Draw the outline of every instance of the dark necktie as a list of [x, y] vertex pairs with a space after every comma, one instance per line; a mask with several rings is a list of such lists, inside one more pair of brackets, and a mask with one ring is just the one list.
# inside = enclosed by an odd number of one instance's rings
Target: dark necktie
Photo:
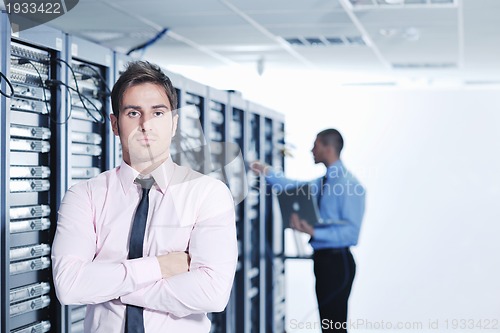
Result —
[[320, 188], [319, 191], [317, 205], [319, 210], [320, 206], [322, 196], [323, 196], [325, 189], [325, 185], [327, 182], [327, 174], [325, 174], [321, 180], [320, 184]]
[[[154, 178], [140, 179], [136, 178], [135, 182], [141, 185], [142, 189], [142, 197], [135, 214], [132, 229], [130, 235], [128, 259], [134, 259], [143, 257], [143, 244], [147, 219], [149, 203], [149, 193], [150, 189], [154, 183]], [[132, 305], [127, 305], [126, 312], [126, 322], [125, 333], [143, 333], [144, 331], [143, 308]]]

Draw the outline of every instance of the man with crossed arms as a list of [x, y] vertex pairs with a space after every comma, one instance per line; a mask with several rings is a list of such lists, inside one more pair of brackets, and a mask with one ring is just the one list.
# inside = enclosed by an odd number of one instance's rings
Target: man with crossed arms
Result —
[[[70, 188], [61, 203], [56, 233], [52, 249], [53, 274], [56, 293], [62, 304], [88, 304], [83, 331], [90, 333], [110, 333], [209, 332], [211, 324], [205, 313], [223, 311], [229, 298], [236, 267], [237, 255], [234, 204], [230, 191], [222, 182], [172, 163], [169, 148], [177, 127], [177, 95], [168, 77], [155, 65], [141, 61], [131, 63], [115, 84], [111, 95], [113, 112], [110, 117], [114, 134], [120, 138], [123, 150], [123, 161], [119, 167], [105, 172], [94, 178], [77, 184]], [[136, 231], [136, 224], [142, 223], [142, 230]]]

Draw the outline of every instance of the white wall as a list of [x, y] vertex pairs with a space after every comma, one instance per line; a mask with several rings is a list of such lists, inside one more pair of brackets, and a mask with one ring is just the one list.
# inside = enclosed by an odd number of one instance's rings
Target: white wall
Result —
[[[373, 324], [405, 322], [421, 323], [424, 329], [432, 321], [438, 320], [442, 329], [454, 319], [464, 320], [500, 319], [500, 243], [498, 239], [500, 228], [500, 108], [499, 90], [392, 90], [360, 91], [351, 90], [333, 94], [329, 100], [325, 99], [313, 109], [325, 106], [314, 118], [320, 126], [333, 126], [342, 131], [346, 139], [345, 162], [359, 177], [367, 187], [367, 209], [359, 247], [355, 251], [358, 264], [358, 272], [351, 300], [351, 320], [367, 320]], [[297, 116], [289, 116], [288, 127], [300, 148], [307, 149], [306, 142], [315, 135], [308, 130], [301, 140], [299, 133], [307, 120]], [[288, 164], [290, 173], [307, 175], [308, 165], [306, 156]]]
[[[418, 322], [425, 328], [430, 320], [440, 320], [440, 328], [445, 328], [446, 320], [461, 319], [469, 320], [500, 319], [500, 243], [497, 238], [500, 233], [500, 90], [396, 90], [353, 90], [332, 92], [331, 96], [311, 105], [311, 112], [303, 116], [293, 115], [288, 116], [288, 127], [299, 150], [308, 150], [318, 128], [332, 126], [343, 132], [346, 142], [344, 161], [367, 187], [367, 209], [359, 246], [354, 250], [359, 267], [351, 301], [351, 320], [366, 320], [376, 323]], [[313, 170], [307, 162], [307, 157], [302, 155], [288, 163], [290, 174], [303, 175]]]
[[359, 265], [358, 277], [353, 294], [351, 317], [376, 321], [415, 321], [427, 324], [429, 320], [440, 319], [442, 326], [446, 319], [497, 319], [500, 312], [500, 298], [496, 297], [500, 291], [500, 243], [497, 238], [500, 231], [500, 155], [500, 105], [497, 91], [456, 90], [452, 91], [393, 91], [364, 94], [339, 112], [340, 128], [346, 126], [349, 148], [345, 157], [347, 164], [368, 174], [360, 175], [368, 189], [367, 212], [360, 245], [356, 252]]
[[[416, 323], [419, 331], [429, 331], [429, 321], [441, 331], [447, 329], [463, 330], [453, 325], [488, 324], [487, 320], [496, 320], [496, 331], [500, 330], [500, 200], [500, 89], [454, 89], [343, 88], [334, 87], [310, 77], [283, 76], [242, 84], [246, 97], [273, 107], [287, 115], [287, 137], [289, 144], [296, 146], [294, 158], [287, 161], [288, 176], [305, 179], [321, 175], [323, 168], [312, 164], [310, 151], [316, 132], [328, 127], [336, 127], [345, 137], [344, 163], [367, 187], [367, 207], [359, 246], [354, 249], [358, 269], [350, 304], [350, 321], [381, 328], [391, 325]], [[304, 298], [295, 286], [290, 294], [289, 318], [313, 320], [317, 317], [308, 313], [315, 307], [314, 298]], [[313, 282], [312, 269], [294, 269], [288, 265], [287, 279], [290, 286]], [[318, 330], [288, 330], [296, 332], [314, 332]], [[367, 326], [357, 325], [359, 331]], [[314, 290], [302, 288], [302, 292]], [[473, 331], [482, 331], [478, 326]]]

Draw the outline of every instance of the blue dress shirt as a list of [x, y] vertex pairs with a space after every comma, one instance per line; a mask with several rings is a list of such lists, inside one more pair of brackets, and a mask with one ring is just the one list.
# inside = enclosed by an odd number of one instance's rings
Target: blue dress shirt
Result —
[[338, 248], [352, 246], [357, 244], [362, 220], [365, 208], [365, 190], [356, 178], [345, 168], [340, 160], [338, 160], [327, 168], [326, 179], [322, 189], [321, 187], [322, 177], [308, 182], [301, 182], [285, 178], [281, 172], [276, 172], [272, 170], [266, 175], [266, 181], [275, 188], [287, 191], [307, 183], [311, 185], [313, 200], [319, 200], [319, 213], [322, 219], [333, 222], [332, 224], [314, 226], [314, 236], [310, 241], [311, 246], [316, 250], [331, 248]]

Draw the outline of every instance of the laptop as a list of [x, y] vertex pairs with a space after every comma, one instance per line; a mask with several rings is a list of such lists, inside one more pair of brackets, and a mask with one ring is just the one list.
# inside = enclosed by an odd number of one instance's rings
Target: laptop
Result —
[[320, 218], [319, 211], [317, 204], [317, 197], [312, 195], [313, 192], [309, 184], [306, 184], [290, 190], [284, 190], [276, 193], [278, 198], [283, 222], [283, 228], [289, 228], [291, 213], [297, 213], [301, 219], [303, 219], [313, 226], [320, 224], [321, 225], [333, 223]]

